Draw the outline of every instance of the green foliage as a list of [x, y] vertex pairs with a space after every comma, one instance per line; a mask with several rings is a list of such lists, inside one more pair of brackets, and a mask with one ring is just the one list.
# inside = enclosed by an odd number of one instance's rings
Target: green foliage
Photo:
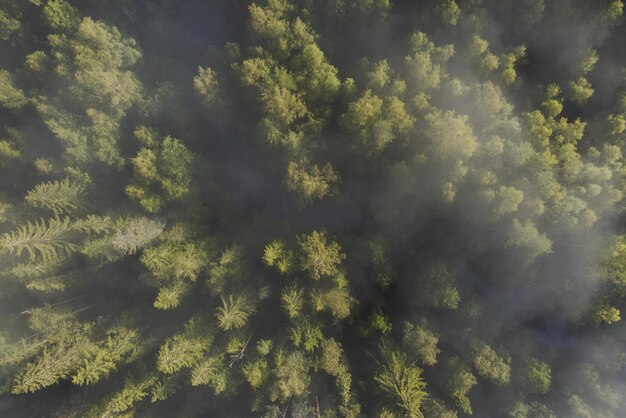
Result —
[[268, 266], [275, 267], [280, 273], [285, 274], [292, 272], [295, 267], [294, 253], [285, 249], [285, 244], [281, 241], [273, 241], [264, 248], [263, 262]]
[[605, 304], [600, 304], [593, 313], [592, 322], [597, 326], [604, 323], [609, 324], [621, 321], [620, 310], [612, 306]]
[[454, 52], [454, 48], [451, 44], [443, 47], [436, 47], [433, 42], [429, 40], [427, 35], [422, 32], [414, 32], [409, 39], [409, 46], [410, 54], [404, 57], [405, 64], [409, 75], [407, 82], [419, 91], [428, 91], [439, 87], [443, 76], [443, 69], [442, 65], [451, 58]]
[[335, 376], [342, 374], [343, 352], [341, 345], [333, 339], [323, 341], [322, 346], [322, 356], [320, 362], [320, 367], [330, 375]]
[[72, 382], [79, 385], [92, 384], [107, 376], [110, 372], [115, 370], [121, 361], [130, 357], [136, 352], [139, 341], [139, 336], [136, 331], [131, 329], [121, 327], [112, 329], [108, 331], [106, 340], [96, 349], [90, 353], [88, 357], [84, 358], [80, 366], [72, 378]]
[[302, 347], [307, 353], [315, 350], [319, 347], [323, 340], [323, 336], [322, 331], [319, 325], [313, 324], [306, 321], [303, 321], [291, 329], [291, 340], [296, 347]]
[[454, 26], [458, 23], [461, 12], [461, 10], [455, 0], [444, 0], [440, 6], [440, 12], [443, 18], [444, 22], [450, 25]]
[[293, 288], [289, 288], [284, 290], [281, 296], [282, 306], [286, 313], [288, 317], [292, 319], [297, 318], [300, 314], [304, 307], [304, 298], [303, 300], [304, 292], [302, 289]]
[[302, 204], [306, 206], [314, 201], [336, 194], [336, 189], [339, 182], [339, 177], [329, 163], [320, 168], [317, 164], [311, 164], [305, 160], [301, 160], [299, 163], [292, 161], [288, 164], [287, 171], [287, 189], [297, 192], [300, 196]]
[[127, 379], [122, 390], [113, 396], [106, 406], [106, 412], [102, 415], [107, 416], [111, 415], [115, 416], [128, 410], [137, 402], [143, 399], [149, 395], [149, 390], [156, 384], [157, 378], [149, 375], [143, 378], [131, 377]]
[[210, 68], [206, 68], [198, 67], [198, 75], [194, 77], [194, 87], [199, 96], [200, 96], [207, 106], [212, 107], [219, 106], [221, 102], [221, 94], [216, 72]]
[[456, 286], [456, 271], [450, 267], [441, 262], [436, 262], [429, 266], [421, 278], [426, 303], [433, 308], [448, 310], [453, 310], [457, 308], [461, 299], [459, 292]]
[[622, 17], [624, 4], [621, 0], [613, 0], [609, 5], [607, 14], [610, 20], [617, 20], [621, 15]]
[[510, 358], [501, 356], [489, 346], [484, 343], [475, 356], [473, 362], [474, 367], [480, 376], [490, 380], [498, 385], [504, 385], [509, 383], [510, 379], [510, 374], [511, 368], [509, 364], [510, 362]]
[[62, 214], [69, 213], [81, 207], [84, 201], [87, 185], [65, 178], [64, 180], [43, 183], [39, 184], [26, 195], [25, 200], [28, 204], [35, 207], [48, 209], [52, 211], [56, 217]]
[[267, 361], [263, 360], [259, 360], [245, 365], [242, 370], [245, 377], [248, 382], [252, 388], [256, 390], [262, 388], [265, 383], [266, 383], [270, 376], [270, 370]]
[[5, 140], [0, 140], [0, 165], [3, 165], [5, 162], [5, 160], [10, 160], [19, 158], [21, 155], [20, 149], [17, 149], [13, 143]]
[[208, 283], [213, 293], [221, 293], [226, 285], [227, 281], [234, 281], [242, 274], [241, 269], [241, 260], [243, 256], [242, 248], [239, 246], [234, 246], [225, 250], [217, 261], [210, 264]]
[[75, 29], [80, 22], [78, 11], [65, 0], [48, 0], [43, 8], [42, 13], [47, 24], [54, 30], [69, 31]]
[[454, 417], [466, 415], [521, 418], [620, 417], [626, 408], [623, 392], [624, 339], [621, 318], [626, 293], [625, 182], [626, 99], [622, 57], [623, 1], [505, 0], [394, 2], [387, 0], [275, 0], [195, 2], [193, 11], [173, 0], [150, 1], [0, 0], [0, 47], [4, 61], [0, 74], [0, 175], [0, 415], [74, 417], [195, 416], [336, 417]]
[[326, 291], [320, 292], [313, 295], [313, 303], [316, 310], [320, 311], [324, 310], [330, 312], [332, 316], [339, 320], [346, 319], [350, 314], [351, 308], [355, 300], [350, 294], [347, 288], [343, 287], [338, 288], [333, 288]]
[[482, 74], [487, 75], [488, 73], [497, 69], [499, 65], [499, 61], [498, 57], [489, 51], [489, 43], [484, 39], [477, 35], [472, 37], [467, 50], [469, 59], [473, 61], [478, 71]]
[[279, 400], [283, 402], [292, 397], [302, 395], [308, 387], [310, 383], [309, 368], [309, 362], [303, 354], [297, 351], [288, 353], [280, 351], [276, 353], [273, 371], [274, 381], [270, 393], [271, 400]]
[[568, 86], [569, 88], [571, 97], [574, 102], [580, 105], [584, 104], [594, 93], [594, 89], [590, 83], [585, 77], [580, 77], [576, 80], [570, 82]]
[[191, 376], [191, 386], [206, 385], [211, 387], [215, 395], [218, 395], [226, 390], [228, 379], [228, 370], [225, 366], [221, 358], [212, 356], [202, 360], [192, 369]]
[[338, 243], [334, 242], [327, 243], [327, 236], [325, 231], [314, 231], [308, 235], [303, 235], [298, 238], [299, 245], [302, 253], [301, 264], [302, 270], [308, 272], [312, 279], [317, 280], [324, 276], [329, 277], [336, 276], [339, 272], [338, 265], [347, 257], [341, 252], [341, 248]]
[[369, 326], [374, 330], [378, 331], [383, 334], [387, 334], [393, 329], [393, 325], [391, 323], [390, 318], [381, 311], [377, 309], [372, 313], [369, 319]]
[[163, 344], [159, 350], [157, 365], [158, 369], [164, 373], [172, 374], [182, 369], [191, 367], [200, 360], [206, 347], [202, 340], [192, 339], [181, 335], [177, 335], [170, 338]]
[[[162, 242], [157, 246], [153, 246], [145, 249], [141, 257], [142, 264], [159, 280], [165, 283], [183, 280], [195, 281], [199, 273], [207, 264], [203, 246], [197, 243], [188, 241], [187, 232], [183, 226], [177, 225], [162, 235]], [[132, 248], [148, 238], [155, 237], [164, 226], [157, 222], [140, 219], [139, 223], [135, 225], [136, 231], [126, 230], [127, 235], [117, 236], [119, 248]], [[128, 240], [138, 240], [132, 243]], [[136, 232], [138, 236], [133, 236]]]
[[30, 222], [19, 226], [16, 230], [5, 233], [0, 237], [0, 251], [19, 257], [27, 253], [32, 261], [39, 257], [44, 261], [51, 261], [64, 254], [69, 255], [77, 250], [79, 246], [75, 243], [76, 237], [76, 230], [70, 222], [69, 218], [54, 218], [47, 222], [42, 219], [40, 221]]
[[0, 70], [0, 106], [12, 110], [19, 110], [28, 104], [28, 100], [23, 91], [16, 87], [15, 88], [14, 76], [6, 70]]
[[403, 415], [414, 418], [423, 417], [423, 414], [421, 410], [422, 404], [427, 395], [425, 391], [426, 384], [421, 376], [422, 370], [411, 364], [404, 354], [396, 352], [390, 352], [383, 363], [379, 364], [381, 370], [373, 379], [378, 385], [381, 391], [386, 394], [392, 399]]
[[157, 360], [157, 367], [159, 371], [168, 374], [173, 374], [184, 368], [190, 368], [196, 365], [203, 358], [205, 351], [209, 349], [214, 337], [213, 333], [196, 318], [192, 318], [186, 325], [186, 330], [184, 333], [175, 335], [166, 339], [159, 349]]
[[218, 307], [217, 310], [216, 316], [220, 328], [224, 330], [230, 330], [240, 328], [246, 324], [251, 313], [250, 303], [247, 301], [245, 296], [229, 294], [227, 298], [221, 297], [222, 306]]
[[448, 376], [446, 384], [450, 395], [459, 409], [467, 414], [471, 414], [473, 412], [468, 393], [477, 382], [476, 378], [467, 367], [463, 365], [457, 357], [453, 357], [448, 361], [447, 368], [447, 372]]
[[549, 391], [551, 384], [551, 369], [549, 365], [534, 358], [529, 358], [526, 360], [525, 369], [524, 382], [532, 392], [543, 394], [547, 393]]
[[69, 30], [79, 21], [77, 28], [70, 34], [52, 34], [48, 38], [54, 72], [59, 78], [59, 82], [68, 84], [70, 88], [60, 91], [52, 91], [37, 99], [37, 109], [45, 124], [61, 143], [64, 149], [66, 160], [75, 166], [84, 166], [96, 161], [115, 166], [123, 162], [118, 146], [121, 121], [129, 109], [141, 98], [142, 86], [129, 69], [141, 57], [134, 40], [122, 37], [118, 29], [89, 18], [80, 19], [65, 0], [47, 2], [44, 12], [51, 24]]
[[349, 104], [347, 112], [341, 116], [339, 122], [349, 135], [357, 139], [364, 152], [369, 155], [376, 155], [383, 151], [394, 139], [397, 135], [406, 133], [412, 127], [414, 120], [406, 111], [404, 104], [399, 98], [393, 96], [383, 100], [367, 89], [359, 99]]
[[556, 415], [549, 408], [544, 405], [537, 402], [533, 402], [528, 404], [521, 402], [517, 402], [510, 411], [508, 416], [512, 418], [556, 418]]
[[183, 297], [189, 292], [189, 286], [185, 282], [179, 281], [169, 286], [163, 287], [160, 288], [157, 296], [154, 302], [154, 307], [158, 309], [167, 310], [177, 308], [181, 304]]
[[0, 10], [0, 39], [4, 41], [8, 41], [21, 27], [21, 21], [15, 17], [9, 14], [4, 10]]
[[152, 213], [158, 212], [166, 202], [181, 200], [190, 192], [191, 182], [191, 167], [193, 156], [183, 143], [176, 139], [168, 136], [160, 144], [141, 149], [137, 155], [132, 161], [134, 170], [134, 183], [127, 186], [126, 191], [131, 198], [138, 200], [143, 208]]
[[437, 356], [440, 351], [437, 347], [438, 340], [437, 336], [427, 329], [417, 324], [407, 323], [404, 326], [403, 343], [407, 348], [407, 350], [411, 353], [423, 364], [429, 366], [435, 365], [437, 362]]
[[509, 234], [509, 238], [506, 243], [506, 246], [516, 248], [524, 254], [526, 260], [532, 261], [532, 260], [540, 255], [550, 253], [552, 250], [552, 242], [543, 234], [538, 231], [531, 221], [526, 221], [523, 223], [514, 218]]

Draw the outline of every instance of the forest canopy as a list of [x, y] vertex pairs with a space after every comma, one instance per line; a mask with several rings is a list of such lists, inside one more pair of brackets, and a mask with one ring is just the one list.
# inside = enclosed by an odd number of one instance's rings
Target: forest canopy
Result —
[[450, 418], [621, 418], [626, 408], [626, 283], [626, 27], [622, 0], [21, 0], [0, 1], [0, 417], [77, 417]]

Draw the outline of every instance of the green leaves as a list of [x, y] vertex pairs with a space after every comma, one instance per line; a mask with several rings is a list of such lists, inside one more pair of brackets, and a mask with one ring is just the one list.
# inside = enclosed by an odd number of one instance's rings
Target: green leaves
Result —
[[412, 418], [422, 418], [421, 406], [427, 395], [425, 391], [426, 384], [421, 376], [422, 370], [410, 363], [404, 354], [397, 352], [386, 353], [384, 362], [379, 363], [380, 371], [373, 379], [377, 384], [380, 390], [391, 398], [401, 413]]
[[511, 368], [509, 364], [510, 362], [510, 358], [499, 355], [496, 351], [486, 344], [482, 344], [475, 355], [473, 363], [475, 368], [479, 375], [494, 382], [496, 385], [504, 385], [509, 383], [510, 379], [510, 374]]
[[216, 72], [210, 68], [198, 67], [198, 74], [193, 78], [194, 88], [206, 105], [212, 108], [219, 106], [222, 101], [221, 93]]
[[314, 201], [336, 194], [339, 181], [339, 177], [329, 163], [320, 168], [317, 164], [311, 164], [306, 159], [299, 162], [292, 161], [288, 164], [287, 173], [287, 185], [288, 189], [296, 192], [300, 195], [300, 201], [303, 206], [309, 205]]
[[[134, 170], [134, 182], [126, 187], [126, 193], [132, 198], [138, 200], [143, 208], [152, 213], [158, 212], [166, 202], [181, 200], [189, 194], [192, 180], [191, 174], [193, 155], [181, 141], [168, 136], [159, 143], [151, 138], [148, 147], [142, 148], [132, 162]], [[142, 131], [137, 131], [135, 135], [140, 135]]]
[[205, 358], [192, 369], [190, 382], [192, 386], [206, 385], [212, 388], [215, 395], [219, 395], [226, 390], [228, 379], [228, 370], [225, 365], [222, 358], [218, 356], [210, 356], [212, 357]]
[[341, 253], [341, 247], [335, 242], [327, 243], [327, 236], [325, 231], [314, 231], [309, 235], [303, 235], [298, 238], [300, 248], [302, 252], [301, 267], [304, 271], [307, 271], [312, 279], [318, 280], [323, 276], [334, 276], [339, 273], [338, 264], [346, 258], [345, 254]]
[[217, 310], [216, 317], [220, 328], [226, 331], [243, 327], [247, 322], [252, 310], [250, 303], [246, 300], [245, 296], [229, 294], [228, 297], [221, 297], [222, 306], [218, 307]]
[[69, 178], [64, 178], [66, 179], [43, 183], [38, 185], [26, 195], [25, 201], [32, 206], [50, 210], [57, 216], [64, 214], [68, 214], [82, 207], [86, 196], [87, 185], [83, 183], [70, 180]]
[[112, 329], [108, 331], [106, 340], [102, 343], [84, 358], [80, 366], [72, 378], [72, 382], [79, 385], [92, 384], [100, 380], [116, 369], [118, 365], [123, 359], [131, 357], [133, 352], [137, 351], [137, 347], [139, 344], [139, 336], [137, 332], [131, 329], [121, 327]]
[[196, 364], [201, 359], [206, 348], [208, 348], [206, 344], [203, 340], [197, 338], [193, 338], [183, 335], [176, 335], [167, 339], [165, 343], [160, 347], [157, 359], [157, 366], [160, 371], [167, 374], [172, 374], [184, 368], [189, 368]]
[[27, 253], [32, 261], [39, 257], [45, 261], [50, 261], [55, 259], [61, 254], [69, 255], [78, 250], [78, 246], [75, 242], [77, 236], [76, 231], [71, 224], [69, 218], [60, 219], [54, 218], [47, 222], [42, 219], [38, 221], [31, 222], [18, 226], [15, 231], [4, 233], [0, 238], [0, 251], [15, 255], [19, 257]]
[[0, 70], [0, 106], [12, 110], [18, 110], [27, 105], [28, 104], [28, 100], [23, 91], [15, 86], [14, 77], [12, 74], [5, 70]]
[[354, 136], [358, 141], [357, 150], [361, 149], [366, 155], [375, 156], [379, 154], [400, 134], [406, 133], [412, 126], [415, 119], [408, 114], [402, 101], [393, 95], [383, 100], [367, 89], [359, 99], [349, 104], [347, 112], [340, 117], [339, 122], [349, 135]]

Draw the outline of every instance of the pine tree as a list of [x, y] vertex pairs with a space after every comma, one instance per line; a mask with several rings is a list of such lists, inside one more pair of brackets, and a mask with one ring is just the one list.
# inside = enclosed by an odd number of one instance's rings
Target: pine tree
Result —
[[35, 260], [38, 256], [44, 261], [48, 261], [56, 259], [60, 254], [70, 255], [78, 250], [78, 245], [75, 243], [77, 238], [76, 233], [70, 222], [69, 218], [54, 218], [46, 222], [42, 219], [34, 222], [29, 222], [24, 225], [20, 225], [17, 229], [11, 232], [5, 233], [0, 237], [0, 251], [20, 257], [25, 252], [29, 254], [31, 260]]
[[221, 297], [222, 306], [218, 307], [217, 310], [216, 316], [218, 320], [219, 327], [224, 330], [230, 330], [240, 328], [246, 324], [251, 313], [251, 307], [245, 296], [229, 294], [228, 297]]
[[51, 210], [56, 216], [73, 212], [83, 206], [86, 193], [87, 186], [83, 183], [73, 181], [67, 178], [60, 181], [58, 180], [51, 182], [42, 183], [38, 185], [26, 195], [25, 201], [32, 206]]
[[336, 276], [339, 272], [337, 265], [347, 257], [341, 251], [340, 245], [335, 242], [327, 243], [327, 236], [325, 231], [314, 231], [309, 235], [303, 235], [298, 238], [299, 244], [302, 252], [301, 267], [304, 271], [307, 271], [314, 280], [318, 280], [323, 276]]
[[404, 354], [397, 352], [390, 352], [384, 362], [378, 365], [382, 369], [373, 379], [379, 386], [380, 390], [390, 396], [403, 413], [412, 418], [422, 418], [421, 406], [427, 395], [424, 389], [426, 385], [421, 375], [423, 371], [410, 363]]

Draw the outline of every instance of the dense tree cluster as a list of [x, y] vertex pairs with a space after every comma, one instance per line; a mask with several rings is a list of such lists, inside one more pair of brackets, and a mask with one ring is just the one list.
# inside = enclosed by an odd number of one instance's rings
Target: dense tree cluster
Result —
[[626, 327], [620, 318], [626, 306], [626, 57], [622, 48], [626, 37], [622, 0], [419, 0], [214, 0], [0, 0], [0, 382], [0, 417], [341, 417], [486, 418], [622, 417], [626, 408]]

